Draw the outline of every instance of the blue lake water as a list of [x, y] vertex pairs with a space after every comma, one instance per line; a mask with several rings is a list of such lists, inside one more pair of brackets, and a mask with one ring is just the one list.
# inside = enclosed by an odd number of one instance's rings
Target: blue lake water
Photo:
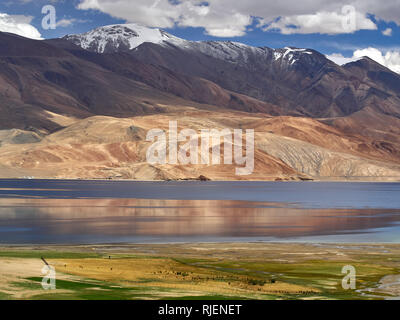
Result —
[[0, 244], [67, 244], [177, 242], [263, 241], [347, 242], [385, 242], [400, 243], [400, 183], [281, 182], [156, 182], [102, 181], [35, 180], [0, 180]]

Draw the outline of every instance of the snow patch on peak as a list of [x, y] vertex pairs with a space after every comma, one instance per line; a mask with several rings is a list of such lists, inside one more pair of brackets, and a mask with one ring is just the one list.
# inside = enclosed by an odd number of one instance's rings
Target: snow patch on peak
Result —
[[193, 50], [204, 54], [212, 57], [218, 59], [231, 62], [240, 64], [247, 63], [252, 57], [256, 57], [265, 56], [267, 49], [263, 48], [259, 48], [250, 46], [242, 43], [229, 41], [214, 41], [200, 42], [202, 41], [193, 42], [187, 41], [188, 46], [180, 46], [181, 48]]
[[303, 49], [290, 47], [284, 47], [286, 48], [279, 49], [275, 49], [273, 53], [273, 57], [274, 61], [279, 61], [280, 59], [281, 63], [286, 63], [291, 66], [298, 62], [303, 54], [309, 55], [313, 55], [313, 52], [307, 49]]
[[312, 55], [312, 52], [308, 51], [306, 50], [308, 49], [302, 49], [286, 47], [283, 49], [286, 50], [283, 56], [284, 59], [288, 54], [292, 53], [296, 53], [296, 52]]
[[276, 50], [273, 54], [274, 56], [274, 60], [276, 61], [280, 59], [283, 55], [281, 52], [277, 51]]
[[67, 35], [65, 38], [86, 50], [96, 51], [97, 53], [114, 52], [121, 50], [131, 50], [146, 42], [150, 43], [161, 44], [167, 41], [178, 43], [185, 40], [173, 36], [159, 29], [145, 27], [137, 24], [115, 24], [117, 25], [112, 25], [101, 27], [80, 35]]

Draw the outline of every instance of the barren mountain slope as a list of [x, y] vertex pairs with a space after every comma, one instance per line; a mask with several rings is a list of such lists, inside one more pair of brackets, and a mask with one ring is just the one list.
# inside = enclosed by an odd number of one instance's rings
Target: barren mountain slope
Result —
[[[339, 120], [336, 120], [338, 128], [333, 127], [315, 119], [292, 117], [276, 117], [272, 118], [267, 118], [253, 123], [257, 131], [269, 132], [299, 140], [334, 151], [346, 153], [374, 160], [400, 163], [400, 148], [396, 149], [396, 144], [391, 141], [390, 137], [369, 136], [368, 133], [363, 134], [362, 130], [355, 130], [347, 132], [344, 127], [339, 129]], [[353, 117], [342, 118], [342, 122], [351, 122]], [[353, 128], [362, 128], [361, 123]], [[387, 122], [385, 130], [390, 130]], [[390, 117], [390, 120], [394, 121], [397, 119]], [[368, 121], [364, 124], [368, 127]], [[370, 128], [374, 126], [370, 124]]]
[[[309, 130], [321, 132], [321, 137], [325, 137], [325, 147], [318, 146], [316, 142], [305, 142], [307, 126], [298, 126], [309, 121], [308, 119], [287, 118], [285, 122], [302, 128], [304, 135], [298, 134], [297, 140], [288, 136], [296, 136], [289, 131], [285, 133], [282, 127], [282, 118], [270, 118], [243, 113], [232, 113], [229, 118], [223, 113], [184, 108], [186, 110], [177, 113], [121, 119], [108, 117], [94, 117], [78, 121], [65, 129], [45, 137], [41, 142], [22, 145], [6, 145], [0, 148], [0, 175], [5, 176], [24, 176], [70, 178], [118, 178], [148, 180], [187, 179], [195, 179], [202, 175], [213, 180], [234, 180], [238, 179], [255, 180], [299, 179], [354, 178], [400, 179], [400, 166], [398, 161], [385, 162], [367, 159], [352, 148], [363, 141], [355, 137], [352, 141], [351, 136], [341, 135], [339, 131], [313, 120], [308, 125]], [[145, 141], [147, 132], [152, 129], [157, 128], [167, 131], [170, 120], [178, 121], [179, 129], [190, 128], [199, 131], [206, 128], [222, 129], [227, 128], [254, 128], [256, 132], [255, 170], [251, 176], [235, 176], [235, 165], [151, 165], [146, 162], [146, 152], [151, 143]], [[365, 156], [379, 154], [379, 150], [370, 150], [366, 151]], [[323, 132], [331, 130], [329, 134]]]
[[[130, 24], [103, 27], [81, 35], [73, 35], [60, 39], [36, 41], [0, 32], [0, 129], [0, 177], [117, 178], [151, 180], [208, 178], [213, 179], [281, 180], [318, 179], [355, 179], [400, 180], [400, 76], [366, 57], [344, 66], [337, 65], [315, 50], [288, 47], [280, 49], [258, 48], [234, 42], [194, 42], [178, 38], [163, 31]], [[156, 128], [167, 130], [170, 120], [178, 121], [179, 129], [187, 128], [198, 132], [202, 129], [256, 129], [255, 167], [252, 176], [235, 176], [236, 165], [149, 165], [145, 159], [150, 142], [145, 142], [147, 131]]]
[[67, 117], [84, 118], [99, 115], [122, 117], [166, 112], [162, 105], [177, 105], [196, 106], [200, 108], [224, 108], [243, 109], [243, 105], [254, 111], [279, 113], [279, 108], [246, 96], [227, 91], [207, 80], [181, 76], [163, 68], [147, 65], [134, 59], [130, 56], [118, 55], [105, 56], [91, 55], [87, 52], [75, 47], [75, 55], [54, 45], [51, 41], [34, 41], [10, 34], [0, 33], [0, 112], [8, 117], [0, 117], [0, 129], [19, 129], [32, 131], [53, 132], [65, 127], [50, 116], [49, 112]]
[[[189, 98], [199, 102], [199, 95], [192, 91], [189, 96], [185, 83], [192, 87], [200, 79], [206, 80], [223, 89], [250, 97], [281, 108], [288, 115], [300, 114], [311, 117], [331, 117], [346, 116], [368, 107], [380, 112], [398, 117], [400, 116], [400, 76], [368, 58], [363, 58], [349, 65], [339, 66], [315, 50], [289, 47], [274, 49], [267, 47], [254, 47], [236, 42], [210, 41], [190, 41], [176, 37], [159, 29], [154, 29], [132, 24], [121, 24], [101, 27], [81, 35], [72, 35], [48, 42], [66, 50], [73, 44], [89, 53], [96, 53], [89, 58], [104, 66], [105, 61], [99, 61], [112, 55], [118, 60], [117, 56], [129, 55], [158, 71], [154, 74], [160, 73], [160, 68], [168, 70], [171, 74], [167, 77], [163, 71], [163, 82], [147, 73], [136, 73], [134, 66], [125, 64], [126, 73], [140, 78], [144, 82], [157, 88], [175, 94], [181, 92]], [[243, 111], [263, 111], [245, 103], [240, 108], [234, 107]], [[199, 89], [201, 100], [214, 104], [207, 99], [206, 91]]]

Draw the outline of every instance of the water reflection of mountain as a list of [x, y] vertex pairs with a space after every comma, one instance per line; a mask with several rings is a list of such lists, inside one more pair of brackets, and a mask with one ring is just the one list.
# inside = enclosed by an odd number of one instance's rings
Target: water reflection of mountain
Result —
[[283, 204], [214, 200], [170, 200], [86, 199], [63, 200], [45, 199], [2, 199], [0, 203], [0, 232], [1, 238], [9, 237], [10, 243], [13, 236], [13, 229], [31, 233], [30, 237], [34, 240], [36, 232], [42, 238], [48, 236], [52, 238], [60, 236], [73, 238], [78, 235], [85, 235], [89, 240], [91, 236], [110, 238], [143, 237], [143, 236], [158, 237], [269, 237], [285, 238], [306, 236], [329, 235], [366, 231], [370, 229], [389, 227], [400, 220], [399, 210], [383, 209], [313, 209], [287, 208]]

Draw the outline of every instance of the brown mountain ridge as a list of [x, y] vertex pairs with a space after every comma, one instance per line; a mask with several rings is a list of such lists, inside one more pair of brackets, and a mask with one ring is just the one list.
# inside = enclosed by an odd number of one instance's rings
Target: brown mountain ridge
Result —
[[[0, 32], [0, 133], [0, 177], [115, 178], [149, 180], [194, 179], [200, 176], [218, 180], [235, 179], [262, 180], [347, 179], [396, 181], [400, 179], [400, 76], [367, 58], [340, 67], [316, 51], [309, 49], [286, 48], [282, 49], [256, 48], [230, 42], [192, 42], [161, 34], [163, 41], [159, 43], [144, 42], [131, 50], [128, 45], [118, 47], [114, 40], [105, 52], [99, 52], [95, 44], [87, 49], [80, 46], [79, 37], [38, 41]], [[147, 164], [145, 156], [149, 143], [145, 141], [146, 132], [154, 128], [168, 129], [168, 121], [178, 121], [179, 126], [199, 130], [206, 128], [254, 129], [256, 133], [255, 170], [250, 177], [236, 177], [232, 166], [176, 166]]]

